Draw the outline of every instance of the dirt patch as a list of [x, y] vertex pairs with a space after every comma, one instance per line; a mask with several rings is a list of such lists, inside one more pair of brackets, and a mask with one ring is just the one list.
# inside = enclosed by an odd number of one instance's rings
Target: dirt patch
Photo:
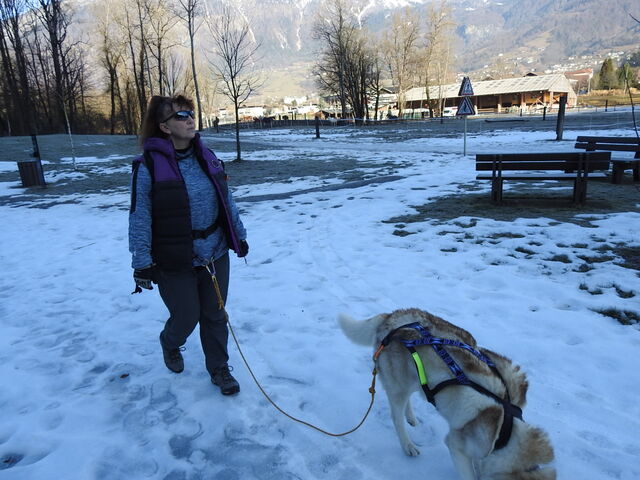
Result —
[[623, 267], [640, 271], [640, 246], [632, 246], [620, 245], [612, 248], [610, 251], [618, 257], [622, 259], [622, 262], [615, 262], [619, 265]]
[[[602, 215], [625, 212], [640, 212], [640, 184], [631, 182], [631, 175], [627, 174], [622, 184], [614, 184], [606, 180], [589, 182], [587, 201], [584, 205], [576, 205], [571, 202], [572, 187], [551, 190], [548, 185], [532, 187], [530, 184], [513, 182], [505, 192], [502, 204], [493, 204], [490, 199], [490, 193], [480, 181], [460, 186], [458, 194], [443, 197], [427, 198], [427, 202], [421, 205], [411, 205], [417, 212], [390, 218], [384, 223], [408, 223], [430, 221], [445, 223], [460, 217], [487, 218], [508, 222], [521, 218], [546, 218], [565, 223], [572, 223], [587, 227], [595, 227], [593, 221], [600, 219]], [[631, 264], [640, 264], [640, 259], [631, 253], [630, 260]], [[557, 186], [564, 186], [561, 182]]]

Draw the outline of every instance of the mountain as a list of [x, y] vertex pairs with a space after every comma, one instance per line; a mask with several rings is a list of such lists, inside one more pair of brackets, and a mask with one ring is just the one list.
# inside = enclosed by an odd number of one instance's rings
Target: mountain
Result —
[[[498, 74], [504, 76], [523, 74], [529, 71], [559, 70], [560, 64], [570, 69], [593, 66], [598, 68], [607, 54], [623, 51], [629, 53], [640, 49], [640, 26], [628, 14], [640, 19], [640, 3], [636, 0], [449, 0], [455, 25], [456, 71], [481, 76]], [[261, 43], [259, 64], [267, 73], [267, 81], [261, 92], [265, 96], [298, 95], [314, 91], [315, 87], [311, 70], [319, 48], [312, 36], [313, 26], [319, 17], [322, 5], [328, 0], [200, 0], [211, 4], [222, 1], [232, 5], [250, 24], [253, 38]], [[347, 0], [348, 8], [375, 34], [383, 33], [385, 22], [393, 11], [407, 7], [412, 8], [417, 18], [424, 19], [429, 4], [441, 0]], [[81, 11], [98, 0], [71, 0]], [[206, 46], [206, 35], [201, 33], [201, 45]]]
[[[599, 65], [606, 54], [623, 50], [627, 52], [640, 49], [640, 26], [628, 14], [640, 17], [640, 4], [635, 0], [449, 0], [456, 26], [457, 71], [478, 72], [497, 66], [505, 70], [505, 74], [519, 74], [528, 71], [549, 69], [555, 64], [574, 64], [576, 68], [593, 64]], [[286, 88], [286, 82], [292, 90], [295, 86], [314, 89], [310, 71], [318, 47], [311, 35], [314, 22], [318, 17], [323, 0], [228, 0], [241, 12], [250, 23], [256, 39], [261, 39], [264, 64], [269, 65], [274, 82], [269, 81], [266, 90]], [[424, 18], [429, 3], [440, 0], [349, 0], [348, 6], [361, 22], [378, 34], [384, 27], [384, 20], [397, 8], [411, 7], [419, 18]], [[293, 72], [299, 77], [293, 86]]]

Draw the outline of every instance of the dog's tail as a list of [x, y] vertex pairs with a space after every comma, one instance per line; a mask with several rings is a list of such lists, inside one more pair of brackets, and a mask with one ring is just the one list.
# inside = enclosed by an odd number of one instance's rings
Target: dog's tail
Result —
[[377, 334], [378, 328], [383, 321], [387, 319], [388, 314], [380, 314], [363, 321], [356, 320], [345, 314], [340, 314], [338, 318], [339, 325], [347, 337], [353, 342], [360, 345], [373, 346], [377, 341]]

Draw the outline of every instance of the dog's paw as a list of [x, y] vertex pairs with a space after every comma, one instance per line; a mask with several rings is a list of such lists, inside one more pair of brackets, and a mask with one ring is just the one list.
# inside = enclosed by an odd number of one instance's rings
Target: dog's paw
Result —
[[420, 451], [418, 449], [414, 444], [409, 442], [410, 443], [408, 443], [404, 445], [404, 449], [405, 453], [409, 456], [416, 456], [420, 455]]

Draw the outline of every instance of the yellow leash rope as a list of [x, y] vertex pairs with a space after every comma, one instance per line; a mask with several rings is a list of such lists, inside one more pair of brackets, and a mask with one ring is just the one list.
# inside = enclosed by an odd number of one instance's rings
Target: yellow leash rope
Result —
[[[277, 405], [263, 388], [253, 372], [247, 360], [244, 355], [225, 309], [225, 315], [229, 328], [242, 359], [256, 385], [267, 400], [281, 413], [292, 420], [307, 426], [329, 436], [338, 437], [345, 436], [354, 432], [363, 424], [371, 411], [374, 404], [375, 396], [375, 388], [377, 371], [375, 367], [372, 373], [373, 377], [369, 392], [371, 395], [370, 403], [362, 419], [354, 428], [342, 433], [331, 433], [308, 422], [304, 421], [289, 414]], [[214, 273], [210, 271], [218, 300], [219, 308], [224, 310], [224, 304], [217, 279]]]

